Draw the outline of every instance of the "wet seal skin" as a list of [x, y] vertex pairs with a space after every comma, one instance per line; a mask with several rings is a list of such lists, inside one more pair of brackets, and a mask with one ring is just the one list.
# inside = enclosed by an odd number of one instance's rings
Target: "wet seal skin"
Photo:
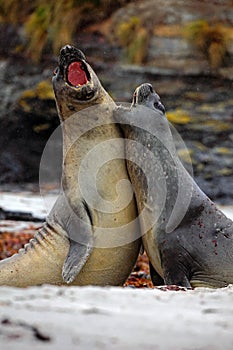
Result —
[[[7, 285], [19, 287], [44, 284], [99, 285], [122, 285], [130, 273], [136, 261], [141, 244], [141, 239], [138, 234], [137, 213], [136, 204], [131, 191], [118, 192], [117, 184], [123, 180], [129, 181], [124, 156], [124, 142], [120, 128], [113, 120], [112, 115], [116, 105], [105, 90], [82, 52], [75, 47], [67, 45], [61, 49], [58, 66], [54, 73], [53, 84], [59, 117], [62, 124], [63, 140], [63, 167], [61, 192], [45, 223], [32, 240], [27, 244], [16, 254], [0, 262], [0, 285]], [[96, 185], [89, 179], [95, 169], [97, 191], [91, 191]], [[102, 154], [110, 159], [106, 164], [102, 164], [98, 167]], [[85, 162], [85, 157], [94, 152], [93, 160]], [[92, 194], [90, 204], [82, 194]], [[116, 158], [112, 158], [112, 149], [116, 149]], [[120, 229], [125, 226], [127, 230]]]
[[129, 175], [135, 192], [138, 208], [141, 215], [142, 237], [144, 246], [149, 258], [151, 275], [154, 285], [176, 285], [188, 288], [201, 286], [206, 287], [223, 287], [233, 283], [233, 222], [222, 213], [216, 206], [201, 190], [183, 166], [178, 157], [170, 127], [162, 103], [150, 84], [142, 84], [135, 91], [131, 108], [126, 108], [119, 106], [114, 115], [115, 120], [119, 122], [124, 133], [127, 164]]

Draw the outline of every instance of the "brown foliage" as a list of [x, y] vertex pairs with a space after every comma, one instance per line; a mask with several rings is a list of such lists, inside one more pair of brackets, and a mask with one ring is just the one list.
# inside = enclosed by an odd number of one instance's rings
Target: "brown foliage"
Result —
[[184, 35], [190, 43], [196, 47], [207, 59], [211, 68], [215, 70], [223, 65], [227, 52], [228, 36], [228, 32], [225, 27], [224, 27], [219, 24], [210, 24], [204, 20], [200, 20], [198, 21], [192, 22], [187, 25], [184, 30]]

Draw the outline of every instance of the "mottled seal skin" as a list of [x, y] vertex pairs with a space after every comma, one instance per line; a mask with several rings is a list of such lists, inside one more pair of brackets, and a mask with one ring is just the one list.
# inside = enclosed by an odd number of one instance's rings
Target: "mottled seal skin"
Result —
[[[122, 285], [130, 273], [136, 261], [141, 244], [141, 239], [138, 234], [138, 226], [135, 218], [137, 214], [136, 204], [131, 190], [118, 194], [116, 187], [121, 180], [127, 180], [128, 176], [124, 156], [124, 143], [120, 129], [113, 121], [112, 117], [113, 111], [116, 107], [113, 101], [104, 89], [82, 52], [74, 47], [67, 45], [61, 49], [58, 67], [54, 73], [53, 84], [58, 112], [62, 124], [63, 136], [63, 159], [62, 190], [44, 225], [30, 242], [15, 255], [0, 262], [0, 285], [9, 285], [19, 287], [25, 287], [30, 285], [53, 284], [60, 285], [68, 283], [72, 285]], [[78, 174], [81, 162], [87, 153], [100, 144], [109, 141], [104, 148], [105, 153], [112, 153], [112, 139], [118, 139], [117, 146], [117, 157], [101, 168], [96, 177], [97, 189], [99, 193], [105, 200], [104, 204], [98, 210], [98, 196], [93, 195], [94, 208], [87, 203], [80, 190]], [[80, 66], [81, 70], [72, 72], [73, 75], [80, 74], [85, 76], [84, 83], [75, 86], [68, 80], [69, 76], [68, 71], [70, 64], [75, 62], [75, 66]], [[89, 182], [88, 177], [93, 170], [94, 163], [84, 168], [88, 181], [82, 184], [84, 191], [92, 188], [93, 184]], [[113, 228], [120, 235], [121, 227], [130, 223], [126, 239], [110, 234]], [[82, 113], [84, 109], [93, 106], [94, 112]], [[97, 149], [95, 156], [99, 160], [101, 150]], [[113, 203], [113, 210], [109, 212], [108, 207]], [[122, 208], [121, 202], [128, 204]], [[88, 125], [89, 131], [84, 131]], [[72, 81], [77, 79], [73, 76]], [[119, 196], [122, 201], [117, 200]], [[71, 122], [66, 122], [70, 118]]]
[[[160, 100], [150, 84], [143, 84], [136, 89], [133, 99], [133, 103], [130, 109], [119, 107], [114, 116], [116, 121], [120, 123], [126, 139], [126, 160], [134, 154], [135, 158], [140, 160], [137, 165], [128, 160], [127, 164], [129, 175], [134, 188], [139, 212], [145, 209], [145, 220], [153, 222], [153, 216], [157, 211], [160, 205], [158, 196], [156, 192], [161, 184], [157, 185], [160, 174], [156, 167], [156, 162], [161, 164], [163, 173], [166, 177], [166, 199], [158, 219], [142, 238], [145, 249], [149, 257], [150, 262], [152, 282], [156, 285], [163, 284], [187, 287], [223, 287], [233, 282], [233, 224], [200, 189], [179, 160], [169, 125]], [[140, 144], [145, 146], [154, 156], [154, 163], [148, 162], [146, 152], [140, 148]], [[150, 174], [150, 178], [146, 179], [143, 173], [139, 168], [140, 166]], [[130, 140], [138, 141], [138, 147], [132, 147]], [[180, 188], [183, 195], [177, 198]], [[152, 191], [148, 194], [148, 182]], [[146, 232], [142, 221], [142, 232]], [[182, 210], [184, 214], [177, 218]]]

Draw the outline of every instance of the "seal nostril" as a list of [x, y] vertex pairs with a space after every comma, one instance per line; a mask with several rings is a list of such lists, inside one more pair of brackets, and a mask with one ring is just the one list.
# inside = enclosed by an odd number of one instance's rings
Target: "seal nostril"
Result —
[[60, 55], [65, 55], [66, 52], [65, 48], [62, 48], [60, 51]]
[[60, 52], [61, 55], [64, 55], [71, 52], [72, 47], [70, 45], [66, 45], [63, 47], [62, 48]]

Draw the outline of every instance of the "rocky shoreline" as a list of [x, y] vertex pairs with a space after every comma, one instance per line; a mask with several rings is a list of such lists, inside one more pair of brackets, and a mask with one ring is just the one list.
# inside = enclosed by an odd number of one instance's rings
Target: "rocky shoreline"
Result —
[[[197, 76], [196, 77], [163, 75], [153, 71], [153, 67], [143, 67], [115, 64], [110, 66], [109, 64], [92, 63], [104, 86], [117, 102], [130, 102], [132, 94], [136, 86], [144, 82], [150, 82], [160, 95], [166, 107], [168, 117], [183, 139], [191, 157], [194, 177], [202, 189], [213, 199], [225, 204], [232, 203], [233, 199], [233, 105], [232, 81], [213, 77]], [[0, 110], [0, 145], [1, 149], [0, 160], [0, 186], [11, 183], [38, 182], [40, 158], [46, 143], [50, 135], [59, 124], [51, 85], [52, 67], [56, 67], [56, 62], [52, 62], [45, 68], [26, 64], [22, 67], [22, 62], [1, 61], [0, 68], [0, 80], [4, 87], [1, 91], [2, 103]], [[187, 150], [181, 150], [180, 155], [185, 164], [187, 157]], [[90, 62], [94, 60], [90, 56]]]
[[[106, 89], [117, 102], [130, 102], [134, 89], [141, 83], [150, 82], [161, 97], [167, 111], [167, 116], [183, 139], [187, 148], [179, 151], [181, 158], [188, 167], [193, 167], [193, 174], [200, 187], [214, 200], [226, 204], [233, 203], [233, 69], [232, 65], [233, 45], [233, 34], [231, 30], [233, 22], [232, 8], [230, 0], [217, 0], [211, 3], [204, 1], [190, 1], [157, 0], [149, 1], [145, 0], [122, 4], [122, 8], [117, 9], [107, 20], [91, 25], [75, 34], [72, 43], [84, 51], [90, 63], [94, 68]], [[0, 186], [9, 189], [17, 185], [21, 187], [28, 183], [38, 184], [40, 158], [47, 140], [55, 129], [59, 125], [51, 83], [52, 75], [57, 63], [57, 57], [47, 50], [38, 65], [16, 48], [24, 47], [26, 40], [21, 26], [1, 24], [0, 38], [3, 44], [0, 49], [0, 82], [1, 86], [0, 97]], [[227, 35], [227, 54], [223, 65], [214, 70], [204, 53], [197, 50], [184, 38], [183, 31], [189, 21], [205, 21], [209, 31], [221, 31]], [[149, 38], [146, 56], [141, 64], [127, 63], [126, 47], [120, 46], [116, 28], [123, 26], [123, 34], [127, 36], [133, 23], [136, 23], [135, 37], [146, 30]]]

